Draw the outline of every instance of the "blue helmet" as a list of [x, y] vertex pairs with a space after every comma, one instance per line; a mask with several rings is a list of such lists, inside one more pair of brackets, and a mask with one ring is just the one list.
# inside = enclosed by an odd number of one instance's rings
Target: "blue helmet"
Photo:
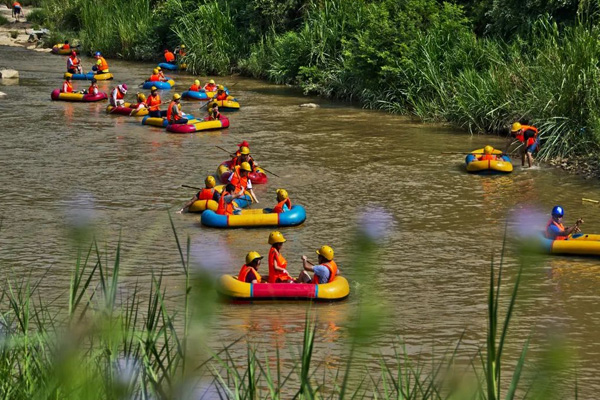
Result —
[[559, 217], [563, 217], [564, 215], [564, 211], [562, 207], [557, 205], [558, 206], [554, 206], [552, 210], [552, 216]]
[[99, 51], [95, 53], [95, 56], [101, 56], [101, 51], [100, 53]]

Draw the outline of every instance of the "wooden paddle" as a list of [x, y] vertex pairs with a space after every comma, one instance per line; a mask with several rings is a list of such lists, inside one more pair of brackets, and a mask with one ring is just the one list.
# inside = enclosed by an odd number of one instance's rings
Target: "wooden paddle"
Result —
[[198, 190], [202, 190], [202, 188], [197, 187], [183, 184], [180, 186], [187, 188], [195, 189]]

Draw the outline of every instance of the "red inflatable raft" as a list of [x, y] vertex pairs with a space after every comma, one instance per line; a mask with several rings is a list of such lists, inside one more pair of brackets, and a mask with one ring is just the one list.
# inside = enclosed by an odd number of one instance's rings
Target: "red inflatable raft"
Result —
[[168, 132], [181, 134], [198, 132], [208, 130], [224, 129], [229, 127], [229, 121], [227, 117], [221, 116], [221, 119], [217, 120], [210, 120], [206, 118], [202, 120], [191, 120], [184, 124], [169, 124], [166, 129]]

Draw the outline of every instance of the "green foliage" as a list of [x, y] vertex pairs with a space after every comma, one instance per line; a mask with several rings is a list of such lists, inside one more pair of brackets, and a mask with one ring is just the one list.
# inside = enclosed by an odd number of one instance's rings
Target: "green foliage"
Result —
[[27, 15], [27, 20], [32, 23], [39, 26], [43, 26], [47, 23], [48, 17], [44, 9], [38, 8], [31, 10]]
[[7, 18], [2, 15], [0, 15], [0, 25], [4, 25], [9, 23], [10, 22]]

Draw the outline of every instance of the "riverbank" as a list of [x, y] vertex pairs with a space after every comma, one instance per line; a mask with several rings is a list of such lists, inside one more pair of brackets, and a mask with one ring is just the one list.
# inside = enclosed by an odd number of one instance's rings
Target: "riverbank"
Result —
[[23, 10], [25, 17], [21, 17], [21, 21], [16, 22], [12, 16], [12, 8], [0, 7], [0, 15], [10, 22], [0, 25], [0, 46], [10, 46], [23, 47], [32, 50], [42, 52], [49, 52], [51, 49], [38, 47], [39, 43], [37, 39], [31, 40], [31, 34], [34, 24], [28, 21], [27, 17], [34, 9], [23, 7]]

